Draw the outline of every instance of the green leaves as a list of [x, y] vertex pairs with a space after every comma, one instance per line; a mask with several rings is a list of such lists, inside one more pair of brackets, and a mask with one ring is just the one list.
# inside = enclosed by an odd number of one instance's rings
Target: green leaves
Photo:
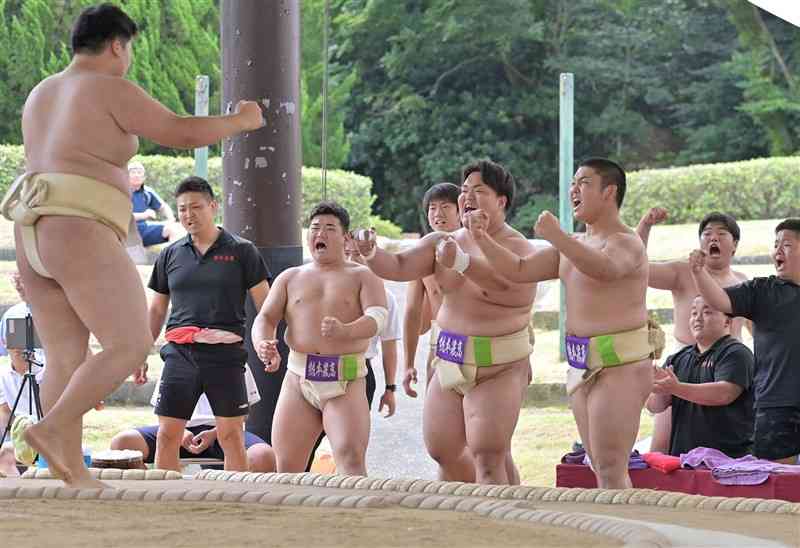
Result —
[[771, 219], [800, 216], [800, 157], [778, 157], [738, 162], [704, 165], [658, 170], [646, 170], [630, 173], [628, 179], [628, 187], [622, 211], [624, 221], [635, 226], [641, 217], [653, 206], [665, 207], [669, 212], [669, 224], [676, 224], [697, 222], [709, 212], [718, 211], [730, 214], [740, 220]]

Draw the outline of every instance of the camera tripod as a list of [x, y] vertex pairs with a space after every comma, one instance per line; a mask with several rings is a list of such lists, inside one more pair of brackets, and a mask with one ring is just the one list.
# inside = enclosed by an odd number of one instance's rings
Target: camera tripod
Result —
[[[27, 372], [23, 375], [23, 379], [15, 399], [13, 407], [11, 410], [11, 417], [14, 417], [18, 406], [26, 388], [28, 391], [28, 412], [32, 416], [35, 408], [35, 416], [37, 421], [43, 417], [39, 393], [39, 387], [36, 376], [33, 372], [33, 366], [43, 367], [43, 364], [35, 360], [34, 337], [32, 316], [28, 314], [25, 319], [26, 323], [26, 347], [23, 351], [24, 357], [27, 364]], [[7, 425], [0, 440], [0, 447], [2, 446], [12, 427], [13, 420], [9, 420]]]

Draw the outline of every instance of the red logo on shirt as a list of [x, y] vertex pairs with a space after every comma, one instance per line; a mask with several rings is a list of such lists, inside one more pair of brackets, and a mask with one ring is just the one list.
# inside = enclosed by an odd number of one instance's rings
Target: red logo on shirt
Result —
[[221, 262], [232, 262], [236, 261], [236, 256], [232, 255], [215, 255], [213, 258], [214, 261]]

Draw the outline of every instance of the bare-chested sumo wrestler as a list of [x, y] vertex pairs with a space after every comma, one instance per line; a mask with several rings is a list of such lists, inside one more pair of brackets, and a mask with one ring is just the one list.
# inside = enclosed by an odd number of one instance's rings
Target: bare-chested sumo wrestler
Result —
[[273, 420], [272, 440], [276, 455], [278, 472], [303, 472], [311, 451], [323, 428], [330, 442], [338, 472], [351, 475], [366, 475], [365, 459], [370, 427], [370, 419], [365, 386], [367, 367], [365, 355], [371, 338], [382, 331], [388, 316], [384, 284], [366, 267], [346, 260], [344, 250], [350, 222], [348, 212], [336, 203], [322, 202], [310, 214], [307, 242], [312, 259], [308, 264], [286, 270], [277, 277], [261, 310], [254, 321], [252, 335], [254, 347], [268, 372], [276, 371], [281, 363], [277, 349], [276, 328], [281, 319], [287, 323], [285, 339], [290, 351], [287, 368]]
[[[2, 203], [2, 214], [15, 222], [17, 261], [39, 334], [48, 357], [48, 374], [40, 389], [45, 419], [20, 430], [28, 445], [47, 459], [51, 472], [71, 487], [95, 487], [103, 485], [92, 478], [85, 466], [81, 447], [82, 416], [143, 364], [153, 342], [148, 326], [146, 302], [140, 277], [122, 245], [132, 221], [127, 162], [137, 153], [139, 135], [165, 146], [189, 149], [215, 143], [226, 137], [263, 126], [262, 114], [257, 102], [240, 102], [234, 115], [215, 117], [178, 117], [125, 77], [132, 60], [132, 45], [138, 26], [117, 6], [104, 4], [85, 9], [76, 21], [71, 38], [73, 59], [66, 69], [41, 81], [28, 95], [21, 118], [26, 160], [26, 173], [13, 184]], [[104, 350], [86, 358], [90, 331], [95, 335]]]
[[[466, 253], [480, 253], [468, 230], [460, 229], [451, 235], [437, 232], [425, 236], [411, 249], [395, 254], [376, 248], [374, 234], [358, 234], [357, 242], [371, 269], [382, 278], [399, 281], [419, 280], [432, 275], [441, 290], [443, 300], [436, 317], [436, 354], [431, 363], [435, 371], [426, 394], [423, 424], [425, 442], [429, 453], [439, 464], [441, 479], [468, 481], [474, 476], [477, 482], [487, 484], [506, 484], [518, 481], [510, 454], [510, 444], [531, 372], [529, 358], [532, 349], [529, 336], [529, 323], [536, 287], [533, 283], [515, 284], [497, 275], [488, 275], [478, 285], [462, 275]], [[490, 161], [479, 161], [464, 167], [459, 209], [464, 215], [479, 208], [489, 215], [492, 230], [500, 243], [524, 256], [534, 249], [524, 237], [505, 223], [506, 213], [511, 206], [514, 193], [514, 180], [510, 173], [500, 165]]]
[[566, 351], [569, 365], [567, 384], [578, 429], [589, 454], [600, 488], [623, 488], [631, 486], [627, 470], [629, 455], [638, 432], [641, 411], [651, 388], [653, 372], [652, 358], [663, 345], [663, 332], [649, 327], [645, 302], [648, 272], [648, 261], [643, 243], [635, 233], [621, 222], [619, 212], [625, 194], [625, 176], [621, 167], [606, 159], [589, 159], [580, 164], [571, 184], [570, 193], [575, 218], [586, 223], [587, 233], [579, 235], [569, 235], [560, 228], [558, 220], [549, 212], [542, 212], [535, 226], [535, 233], [553, 245], [529, 255], [515, 253], [497, 241], [488, 228], [485, 212], [474, 212], [465, 220], [484, 256], [471, 256], [465, 274], [469, 277], [480, 277], [496, 271], [515, 282], [532, 282], [560, 278], [566, 289]]

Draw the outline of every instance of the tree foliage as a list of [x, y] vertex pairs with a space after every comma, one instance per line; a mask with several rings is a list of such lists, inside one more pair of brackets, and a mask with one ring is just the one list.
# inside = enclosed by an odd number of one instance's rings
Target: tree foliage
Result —
[[[362, 0], [328, 0], [330, 19], [325, 19], [325, 0], [302, 0], [301, 80], [302, 140], [305, 165], [321, 166], [322, 86], [325, 54], [329, 60], [327, 166], [363, 173], [375, 182], [375, 212], [417, 232], [425, 225], [418, 206], [425, 188], [444, 180], [459, 182], [461, 165], [477, 157], [489, 157], [508, 166], [519, 184], [512, 222], [526, 233], [539, 210], [554, 205], [558, 178], [558, 79], [561, 72], [575, 73], [575, 158], [599, 154], [619, 161], [629, 170], [744, 160], [756, 157], [797, 154], [800, 143], [800, 34], [797, 29], [742, 0]], [[119, 2], [144, 28], [136, 43], [131, 78], [177, 113], [193, 111], [195, 75], [203, 72], [211, 76], [212, 109], [219, 109], [219, 0], [125, 0]], [[20, 143], [19, 120], [24, 97], [39, 80], [68, 64], [68, 22], [91, 0], [0, 0], [0, 137], [0, 142]], [[330, 30], [328, 50], [323, 52], [323, 30]], [[158, 148], [148, 143], [143, 152]]]

